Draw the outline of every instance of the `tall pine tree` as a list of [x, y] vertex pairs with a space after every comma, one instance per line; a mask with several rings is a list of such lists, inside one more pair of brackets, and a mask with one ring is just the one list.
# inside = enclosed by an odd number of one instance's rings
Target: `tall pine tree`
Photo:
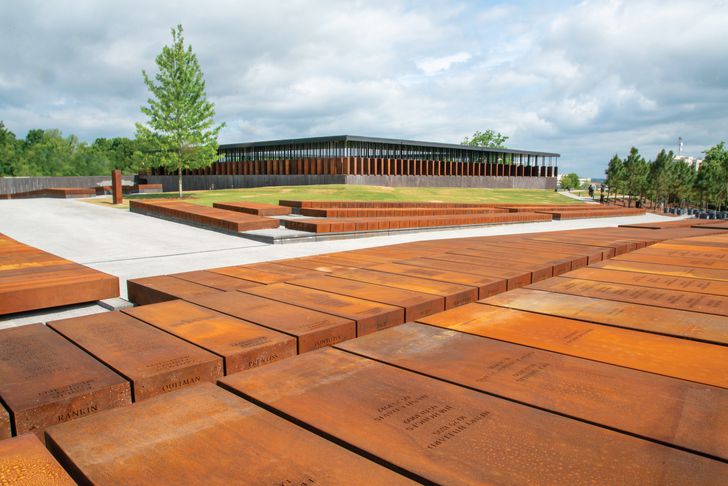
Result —
[[182, 197], [182, 174], [185, 169], [194, 169], [210, 166], [217, 158], [217, 137], [224, 124], [214, 126], [214, 104], [207, 100], [203, 75], [198, 61], [190, 46], [185, 47], [182, 25], [171, 29], [173, 43], [169, 46], [165, 46], [155, 60], [159, 71], [153, 79], [143, 70], [144, 81], [151, 93], [148, 105], [141, 108], [142, 112], [148, 117], [147, 125], [136, 123], [137, 139], [145, 149], [136, 155], [142, 166], [162, 166], [178, 174], [178, 184], [179, 196]]

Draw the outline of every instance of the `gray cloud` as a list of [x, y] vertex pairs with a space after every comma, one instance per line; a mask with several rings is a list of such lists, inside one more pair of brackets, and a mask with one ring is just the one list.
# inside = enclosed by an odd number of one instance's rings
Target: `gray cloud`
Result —
[[221, 142], [346, 133], [457, 142], [475, 130], [491, 128], [510, 135], [513, 147], [561, 152], [561, 168], [598, 177], [613, 153], [623, 154], [634, 144], [649, 158], [662, 147], [673, 148], [679, 135], [685, 139], [687, 151], [694, 155], [728, 136], [728, 4], [724, 1], [677, 1], [523, 2], [504, 4], [480, 2], [343, 1], [196, 2], [86, 1], [47, 2], [0, 2], [0, 119], [21, 137], [30, 128], [57, 128], [90, 141], [99, 136], [133, 135], [135, 121], [143, 121], [139, 108], [148, 98], [140, 70], [155, 71], [154, 57], [170, 39], [169, 28], [181, 22], [205, 72], [208, 94], [217, 106], [218, 119], [227, 123]]

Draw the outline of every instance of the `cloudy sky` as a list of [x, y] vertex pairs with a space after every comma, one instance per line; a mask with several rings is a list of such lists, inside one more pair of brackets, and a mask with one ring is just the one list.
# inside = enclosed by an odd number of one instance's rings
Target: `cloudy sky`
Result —
[[510, 136], [509, 147], [559, 152], [561, 169], [599, 178], [613, 153], [624, 155], [633, 144], [651, 159], [660, 148], [675, 148], [681, 135], [689, 156], [728, 138], [728, 0], [672, 1], [668, 0], [509, 2], [467, 1], [194, 1], [0, 1], [0, 119], [21, 138], [32, 128], [57, 128], [91, 142], [97, 137], [134, 136], [134, 122], [144, 119], [139, 109], [148, 96], [140, 71], [155, 72], [154, 56], [171, 40], [169, 29], [180, 22], [204, 70], [209, 98], [216, 103], [218, 120], [227, 123], [219, 141], [223, 143], [282, 138], [344, 134], [405, 138], [458, 143], [476, 130], [494, 129]]

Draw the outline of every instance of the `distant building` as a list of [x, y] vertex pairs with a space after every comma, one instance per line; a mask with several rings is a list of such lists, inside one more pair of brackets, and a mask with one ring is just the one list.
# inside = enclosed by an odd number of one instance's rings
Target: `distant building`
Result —
[[697, 171], [704, 160], [698, 158], [684, 155], [677, 155], [674, 159], [685, 163], [692, 167], [692, 168]]

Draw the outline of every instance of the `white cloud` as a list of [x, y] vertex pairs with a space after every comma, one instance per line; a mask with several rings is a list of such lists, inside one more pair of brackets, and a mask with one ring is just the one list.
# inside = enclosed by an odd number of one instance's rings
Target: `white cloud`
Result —
[[383, 0], [361, 1], [209, 1], [203, 8], [198, 1], [43, 2], [0, 2], [0, 119], [21, 138], [29, 128], [57, 128], [90, 141], [100, 136], [132, 135], [148, 95], [140, 70], [155, 71], [154, 58], [170, 39], [169, 28], [181, 22], [204, 70], [209, 97], [217, 104], [217, 118], [228, 123], [221, 135], [221, 142], [347, 133], [456, 142], [475, 131], [490, 128], [510, 135], [512, 147], [562, 152], [561, 167], [588, 175], [598, 176], [611, 156], [636, 144], [648, 158], [681, 135], [691, 155], [728, 137], [728, 29], [728, 7], [725, 1], [650, 0], [487, 4], [479, 2]]

